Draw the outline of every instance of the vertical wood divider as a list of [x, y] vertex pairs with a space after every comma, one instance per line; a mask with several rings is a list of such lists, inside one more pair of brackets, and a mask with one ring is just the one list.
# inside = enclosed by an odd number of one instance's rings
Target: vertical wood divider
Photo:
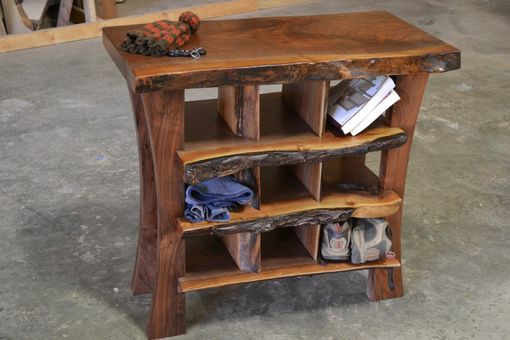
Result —
[[294, 167], [294, 173], [303, 184], [317, 201], [320, 201], [321, 189], [322, 165], [322, 161], [317, 163], [312, 163], [296, 164]]
[[[258, 85], [248, 85], [244, 86], [222, 86], [218, 88], [218, 112], [233, 133], [240, 137], [258, 140], [260, 139], [260, 98]], [[260, 242], [261, 237], [259, 233], [252, 233], [247, 232], [227, 235], [221, 237], [230, 254], [240, 269], [244, 271], [255, 272], [259, 272], [261, 259]], [[260, 210], [260, 167], [255, 168], [246, 169], [234, 175], [239, 181], [251, 187], [254, 192], [254, 198], [251, 205]]]
[[222, 86], [218, 88], [218, 113], [228, 125], [234, 134], [241, 137], [257, 140], [260, 140], [260, 98], [258, 85], [247, 85], [245, 86]]
[[314, 260], [317, 261], [318, 257], [318, 252], [320, 247], [319, 243], [320, 239], [320, 235], [321, 225], [309, 225], [307, 226], [301, 226], [293, 228], [294, 232], [303, 245]]
[[[326, 122], [326, 117], [327, 101], [329, 89], [329, 81], [306, 81], [298, 83], [284, 84], [282, 88], [282, 98], [288, 105], [292, 107], [295, 111], [319, 137], [324, 133]], [[295, 165], [294, 170], [295, 174], [316, 200], [320, 202], [322, 181], [322, 163], [305, 163]], [[317, 260], [318, 254], [320, 235], [320, 225], [311, 225], [293, 228], [295, 233], [314, 260]]]
[[293, 108], [296, 112], [318, 136], [322, 136], [325, 129], [327, 101], [329, 89], [329, 81], [306, 81], [302, 82], [289, 84], [283, 84], [282, 91], [282, 97], [285, 102]]

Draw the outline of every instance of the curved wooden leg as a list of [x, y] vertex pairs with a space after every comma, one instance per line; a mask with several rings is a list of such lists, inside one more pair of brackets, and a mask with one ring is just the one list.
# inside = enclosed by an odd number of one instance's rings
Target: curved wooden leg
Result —
[[147, 329], [148, 337], [152, 339], [178, 335], [185, 333], [185, 295], [178, 292], [178, 279], [184, 275], [184, 242], [176, 227], [176, 220], [178, 216], [182, 216], [184, 207], [184, 187], [182, 167], [178, 159], [177, 151], [184, 147], [184, 90], [174, 90], [148, 93], [141, 95], [148, 128], [153, 160], [155, 178], [157, 202], [157, 256], [156, 273], [152, 303]]
[[145, 115], [142, 102], [141, 95], [134, 92], [128, 87], [131, 100], [137, 135], [139, 158], [140, 190], [140, 219], [139, 234], [136, 257], [132, 280], [132, 290], [135, 295], [150, 293], [153, 287], [156, 269], [157, 239], [157, 219], [156, 196], [153, 161]]
[[[408, 135], [408, 141], [399, 148], [387, 150], [382, 152], [380, 167], [380, 180], [382, 188], [395, 191], [403, 200], [404, 195], [407, 169], [414, 131], [419, 111], [428, 79], [428, 73], [398, 76], [396, 80], [396, 92], [400, 95], [401, 99], [386, 116], [387, 125], [401, 127]], [[370, 269], [367, 289], [367, 296], [372, 300], [378, 300], [399, 297], [403, 295], [402, 267], [393, 269]], [[388, 221], [391, 227], [393, 248], [397, 258], [401, 261], [401, 227], [403, 207], [399, 212], [389, 217]]]

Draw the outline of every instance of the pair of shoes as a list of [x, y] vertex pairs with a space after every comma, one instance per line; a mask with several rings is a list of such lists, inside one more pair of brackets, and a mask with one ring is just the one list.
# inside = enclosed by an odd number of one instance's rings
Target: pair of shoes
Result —
[[383, 257], [394, 257], [394, 254], [390, 251], [392, 244], [390, 235], [391, 231], [386, 220], [381, 218], [369, 218], [365, 219], [355, 219], [346, 221], [342, 223], [326, 224], [323, 229], [323, 238], [321, 250], [322, 257], [327, 260], [347, 260], [350, 258], [352, 263], [357, 264], [377, 260]]

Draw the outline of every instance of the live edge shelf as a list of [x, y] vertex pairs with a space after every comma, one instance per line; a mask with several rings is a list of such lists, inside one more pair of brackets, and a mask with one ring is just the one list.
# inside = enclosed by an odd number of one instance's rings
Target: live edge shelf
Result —
[[[203, 22], [197, 35], [192, 36], [188, 46], [205, 48], [208, 54], [199, 60], [188, 58], [156, 58], [126, 53], [119, 49], [126, 33], [139, 26], [107, 27], [103, 33], [104, 45], [126, 80], [134, 113], [140, 160], [140, 230], [132, 286], [135, 294], [152, 293], [152, 303], [147, 329], [149, 339], [185, 334], [185, 293], [215, 287], [295, 276], [368, 269], [367, 294], [372, 301], [402, 296], [401, 235], [402, 208], [407, 167], [415, 125], [429, 74], [460, 68], [460, 53], [457, 49], [386, 12], [366, 12], [314, 16], [208, 21]], [[380, 75], [393, 75], [401, 99], [384, 117], [355, 137], [343, 135], [327, 124], [327, 99], [331, 81]], [[351, 218], [385, 217], [391, 226], [395, 258], [354, 265], [348, 262], [324, 263], [319, 259], [321, 224], [344, 221]], [[232, 212], [230, 221], [222, 223], [191, 223], [183, 218], [185, 186], [211, 178], [231, 175], [254, 190], [255, 197], [251, 205]], [[185, 102], [185, 89], [218, 87], [217, 99]], [[379, 174], [375, 173], [365, 165], [365, 155], [370, 152], [380, 152]], [[261, 85], [281, 84], [281, 92], [261, 94]]]

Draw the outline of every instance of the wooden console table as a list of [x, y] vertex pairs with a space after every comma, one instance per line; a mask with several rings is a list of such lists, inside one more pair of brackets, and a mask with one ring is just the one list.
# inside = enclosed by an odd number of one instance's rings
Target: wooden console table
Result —
[[[372, 301], [402, 296], [401, 235], [402, 206], [408, 160], [416, 121], [429, 74], [457, 69], [460, 65], [460, 51], [386, 12], [366, 12], [315, 16], [262, 18], [239, 20], [206, 21], [189, 43], [189, 47], [205, 47], [207, 55], [197, 60], [189, 58], [155, 58], [124, 53], [119, 47], [127, 32], [137, 26], [109, 27], [104, 29], [103, 39], [105, 47], [126, 79], [134, 113], [139, 149], [141, 186], [140, 231], [132, 287], [135, 294], [153, 293], [147, 332], [150, 339], [185, 333], [185, 292], [247, 282], [295, 276], [364, 269], [369, 269], [367, 294]], [[343, 136], [326, 125], [326, 103], [331, 80], [381, 75], [394, 75], [400, 100], [383, 118], [357, 137]], [[351, 217], [387, 217], [392, 229], [395, 259], [384, 259], [359, 265], [348, 263], [317, 263], [321, 224], [345, 220]], [[185, 184], [231, 174], [253, 188], [256, 195], [252, 205], [232, 214], [232, 219], [225, 223], [190, 223], [183, 218]], [[185, 102], [185, 88], [218, 87], [218, 99]], [[365, 153], [381, 150], [380, 169], [378, 177], [365, 165]], [[260, 86], [266, 84], [283, 84], [281, 93], [260, 94]], [[361, 184], [370, 191], [342, 191], [339, 184]]]

